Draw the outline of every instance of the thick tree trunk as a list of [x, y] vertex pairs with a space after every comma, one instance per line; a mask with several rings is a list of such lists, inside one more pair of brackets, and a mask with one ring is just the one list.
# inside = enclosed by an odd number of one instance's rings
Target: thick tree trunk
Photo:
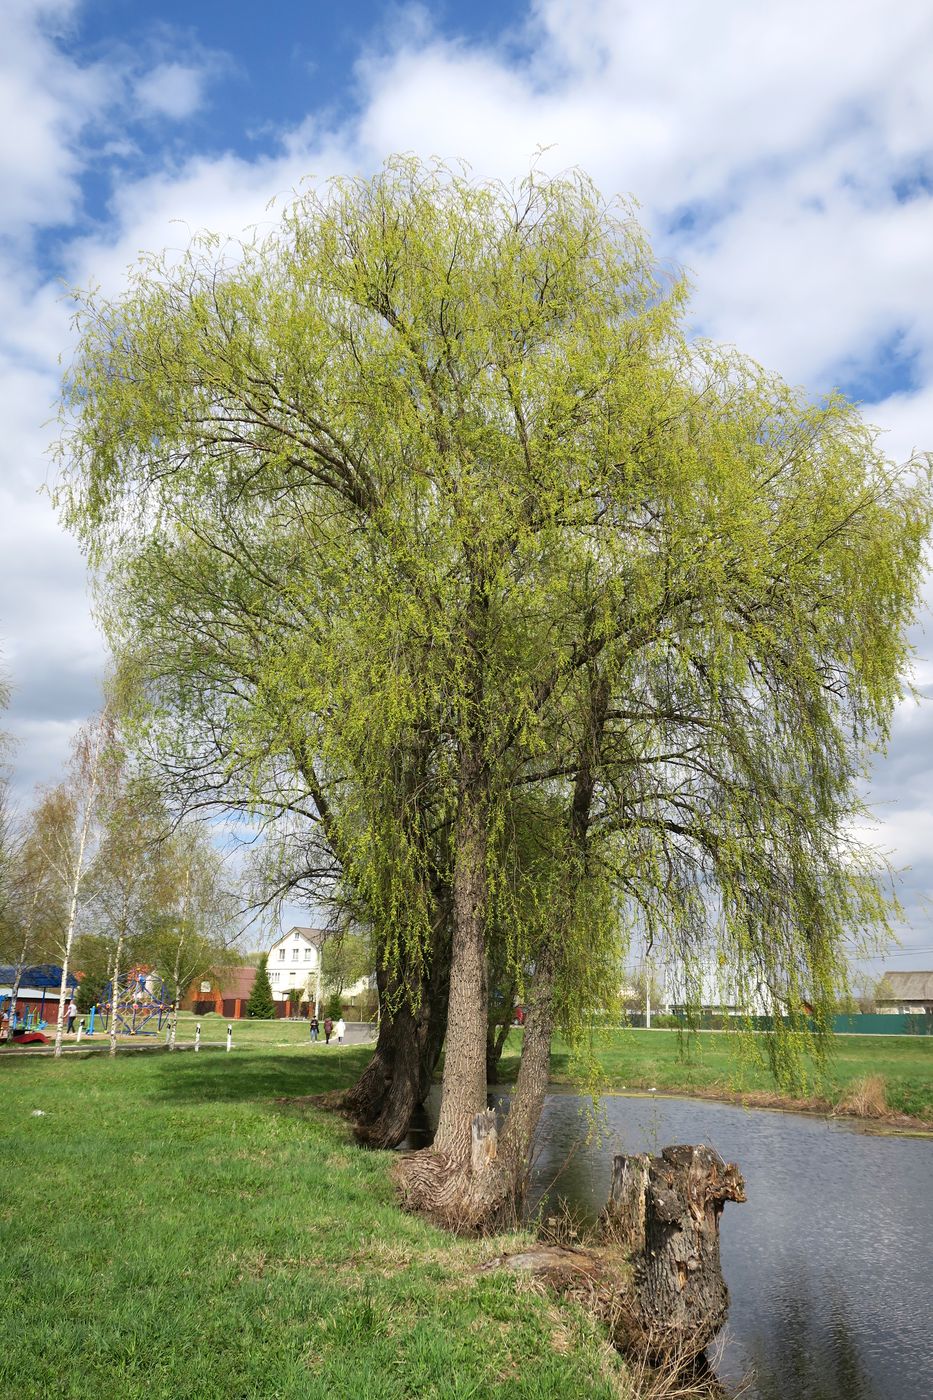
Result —
[[630, 1341], [656, 1355], [697, 1354], [710, 1342], [725, 1320], [729, 1294], [720, 1270], [719, 1221], [725, 1200], [745, 1201], [744, 1183], [736, 1165], [726, 1163], [708, 1146], [665, 1147], [659, 1157], [642, 1155], [615, 1158], [610, 1199], [603, 1217], [606, 1237], [633, 1247], [635, 1264], [635, 1294], [629, 1318]]
[[441, 940], [435, 940], [435, 948], [431, 962], [427, 993], [427, 1015], [423, 1030], [421, 1044], [421, 1062], [416, 1106], [421, 1107], [425, 1102], [434, 1082], [434, 1076], [444, 1044], [447, 1030], [450, 981], [451, 953], [450, 929], [448, 918]]
[[[550, 1052], [554, 1026], [554, 994], [560, 958], [561, 930], [559, 916], [538, 948], [532, 996], [528, 1006], [519, 1072], [501, 1147], [502, 1165], [516, 1202], [524, 1193], [532, 1144], [545, 1100], [550, 1070]], [[592, 681], [588, 722], [580, 743], [573, 791], [568, 818], [568, 882], [586, 877], [589, 827], [610, 688], [604, 678], [595, 675]], [[567, 909], [571, 909], [575, 892], [570, 884], [566, 893]]]
[[485, 953], [485, 922], [487, 907], [486, 847], [487, 843], [487, 808], [480, 775], [481, 757], [475, 752], [465, 757], [460, 816], [457, 825], [453, 893], [453, 938], [443, 1092], [434, 1149], [461, 1167], [470, 1161], [473, 1119], [486, 1108], [485, 1050], [487, 1022], [487, 999]]
[[473, 1229], [494, 1221], [508, 1198], [508, 1178], [498, 1159], [495, 1117], [486, 1111], [486, 1041], [488, 1006], [485, 951], [485, 927], [488, 899], [486, 862], [488, 813], [480, 750], [477, 744], [462, 756], [460, 807], [455, 834], [451, 971], [442, 1101], [433, 1148], [405, 1155], [396, 1166], [396, 1179], [406, 1204], [455, 1229]]
[[380, 968], [376, 975], [381, 1009], [379, 1032], [373, 1058], [358, 1081], [341, 1099], [338, 1107], [356, 1121], [358, 1137], [369, 1145], [382, 1148], [394, 1148], [406, 1135], [415, 1109], [423, 1102], [430, 1088], [443, 1043], [446, 1025], [449, 978], [449, 941], [443, 932], [436, 937], [429, 966], [422, 974], [417, 988], [405, 981], [400, 970], [390, 971]]
[[376, 1051], [363, 1076], [342, 1100], [341, 1109], [354, 1117], [358, 1139], [374, 1147], [389, 1148], [396, 1146], [405, 1136], [418, 1103], [422, 1080], [422, 1048], [427, 1014], [424, 1006], [414, 1012], [406, 1003], [391, 1014], [382, 1016]]
[[554, 1017], [553, 1005], [555, 972], [553, 950], [547, 946], [539, 956], [531, 997], [528, 1003], [519, 1071], [502, 1142], [503, 1167], [508, 1172], [516, 1203], [524, 1196], [532, 1145], [544, 1102], [549, 1080], [550, 1054]]

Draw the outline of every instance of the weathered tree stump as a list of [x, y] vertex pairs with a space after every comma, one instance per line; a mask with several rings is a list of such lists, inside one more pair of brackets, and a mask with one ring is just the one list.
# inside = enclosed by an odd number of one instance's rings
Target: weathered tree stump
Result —
[[720, 1270], [719, 1219], [726, 1200], [745, 1201], [744, 1182], [735, 1164], [725, 1164], [717, 1153], [706, 1146], [671, 1146], [652, 1158], [644, 1154], [615, 1158], [610, 1199], [603, 1217], [604, 1231], [615, 1241], [633, 1244], [635, 1290], [628, 1325], [640, 1345], [657, 1355], [701, 1352], [725, 1321], [729, 1294]]
[[645, 1197], [650, 1159], [648, 1154], [618, 1155], [614, 1157], [609, 1197], [601, 1217], [604, 1236], [634, 1253], [642, 1253], [645, 1240]]

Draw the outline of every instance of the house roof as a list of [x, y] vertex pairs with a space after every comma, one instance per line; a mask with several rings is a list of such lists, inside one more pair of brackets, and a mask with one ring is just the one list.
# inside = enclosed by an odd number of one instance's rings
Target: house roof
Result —
[[248, 998], [252, 990], [257, 971], [255, 966], [230, 966], [216, 968], [200, 977], [194, 978], [188, 993], [196, 998], [209, 994], [201, 992], [201, 982], [210, 982], [211, 994], [217, 993], [225, 999]]
[[257, 971], [256, 967], [246, 966], [219, 969], [216, 975], [220, 985], [221, 994], [225, 998], [247, 998], [252, 991]]
[[891, 995], [882, 995], [880, 999], [884, 1001], [933, 1001], [933, 971], [898, 971], [885, 973], [884, 980], [891, 988]]
[[302, 936], [315, 947], [320, 949], [329, 935], [327, 930], [308, 926], [292, 926], [279, 937], [272, 946], [271, 950], [277, 947], [282, 943], [292, 938], [296, 933]]

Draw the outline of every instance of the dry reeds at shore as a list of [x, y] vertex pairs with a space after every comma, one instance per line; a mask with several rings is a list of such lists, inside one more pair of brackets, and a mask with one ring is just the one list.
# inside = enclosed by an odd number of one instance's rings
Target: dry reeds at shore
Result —
[[883, 1119], [890, 1116], [891, 1110], [887, 1100], [887, 1087], [884, 1075], [874, 1074], [856, 1080], [840, 1100], [837, 1108], [837, 1112], [868, 1119]]

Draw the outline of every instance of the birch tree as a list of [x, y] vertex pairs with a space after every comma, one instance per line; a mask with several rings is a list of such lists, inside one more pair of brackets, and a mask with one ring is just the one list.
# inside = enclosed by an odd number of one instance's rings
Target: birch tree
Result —
[[111, 1056], [116, 1055], [118, 1034], [116, 994], [135, 948], [139, 952], [143, 940], [159, 916], [163, 883], [161, 876], [163, 846], [168, 834], [168, 817], [159, 795], [153, 785], [132, 771], [121, 746], [113, 740], [107, 786], [98, 799], [99, 838], [86, 883], [95, 929], [110, 941], [110, 980], [113, 992], [109, 1034]]
[[63, 908], [63, 922], [58, 943], [62, 967], [62, 978], [58, 1001], [54, 1056], [60, 1057], [62, 1049], [67, 978], [70, 972], [72, 950], [87, 873], [100, 835], [99, 820], [101, 800], [112, 778], [116, 759], [113, 743], [114, 733], [111, 709], [107, 707], [80, 729], [73, 743], [69, 778], [45, 796], [45, 804], [48, 820], [44, 823], [39, 842], [42, 859], [57, 885]]
[[34, 808], [18, 821], [10, 820], [6, 832], [4, 912], [2, 923], [4, 957], [9, 959], [14, 969], [7, 1038], [12, 1035], [14, 1012], [25, 967], [30, 964], [52, 961], [60, 945], [60, 934], [65, 922], [63, 892], [57, 874], [48, 861], [47, 852], [61, 828], [61, 820], [66, 814], [55, 791], [41, 797]]
[[178, 826], [161, 851], [164, 906], [167, 912], [151, 945], [168, 972], [173, 1001], [168, 1039], [169, 1050], [176, 1050], [179, 1008], [185, 990], [200, 976], [237, 963], [236, 943], [240, 935], [240, 898], [221, 855], [211, 842], [209, 828], [190, 821]]
[[[799, 1049], [805, 1001], [821, 1023], [844, 975], [844, 946], [853, 929], [884, 925], [887, 906], [866, 859], [849, 836], [862, 772], [900, 697], [931, 509], [923, 463], [890, 464], [853, 407], [834, 395], [818, 405], [736, 353], [685, 338], [685, 286], [662, 275], [625, 202], [607, 202], [580, 173], [501, 186], [404, 158], [374, 177], [301, 193], [269, 236], [232, 248], [205, 234], [178, 261], [144, 260], [121, 299], [77, 298], [81, 348], [65, 384], [60, 503], [95, 565], [111, 643], [143, 679], [139, 726], [195, 801], [236, 801], [276, 821], [286, 812], [318, 831], [380, 942], [382, 964], [416, 988], [450, 939], [443, 1094], [434, 1149], [399, 1164], [408, 1199], [444, 1218], [475, 1225], [495, 1211], [521, 1172], [543, 1099], [552, 1026], [579, 1034], [631, 927], [662, 925], [689, 974], [711, 958], [738, 984], [771, 983], [791, 1009], [792, 1034], [774, 1036], [777, 1070]], [[493, 938], [531, 989], [521, 1066], [503, 1143], [474, 1141], [486, 1105], [487, 954]]]

